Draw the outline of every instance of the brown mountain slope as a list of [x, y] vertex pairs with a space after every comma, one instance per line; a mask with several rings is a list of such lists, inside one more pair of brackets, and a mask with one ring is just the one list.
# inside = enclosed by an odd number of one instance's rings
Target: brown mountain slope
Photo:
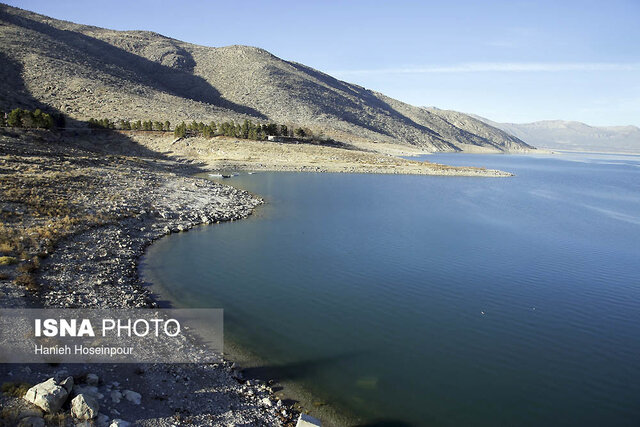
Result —
[[414, 145], [436, 151], [457, 151], [480, 147], [503, 151], [527, 150], [531, 147], [514, 137], [461, 113], [437, 111], [414, 107], [356, 85], [344, 82], [301, 64], [282, 60], [261, 49], [244, 46], [214, 48], [194, 45], [145, 31], [116, 31], [62, 21], [0, 4], [0, 36], [3, 42], [0, 51], [3, 58], [0, 73], [7, 85], [1, 89], [0, 109], [26, 106], [24, 91], [35, 100], [80, 120], [96, 117], [122, 119], [197, 120], [201, 121], [252, 118], [308, 127], [347, 138], [362, 137], [370, 140]]

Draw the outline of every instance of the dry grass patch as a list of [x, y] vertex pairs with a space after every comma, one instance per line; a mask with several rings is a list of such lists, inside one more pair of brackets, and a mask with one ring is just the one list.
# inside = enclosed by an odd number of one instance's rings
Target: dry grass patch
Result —
[[23, 397], [26, 393], [32, 386], [31, 384], [24, 382], [5, 382], [0, 386], [0, 390], [3, 394], [8, 395], [14, 397]]

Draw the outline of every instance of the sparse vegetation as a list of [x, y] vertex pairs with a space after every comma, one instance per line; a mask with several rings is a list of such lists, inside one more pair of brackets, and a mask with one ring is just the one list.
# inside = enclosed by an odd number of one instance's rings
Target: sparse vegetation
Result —
[[9, 265], [11, 265], [17, 263], [17, 259], [15, 257], [7, 256], [1, 256], [0, 259], [0, 266]]
[[70, 413], [66, 412], [61, 412], [53, 414], [47, 414], [43, 417], [47, 426], [51, 426], [62, 427], [67, 426], [71, 417]]
[[[3, 168], [11, 173], [0, 174], [0, 198], [8, 205], [0, 213], [0, 266], [4, 266], [2, 280], [13, 277], [14, 283], [31, 291], [37, 291], [39, 287], [36, 276], [42, 258], [47, 257], [54, 249], [57, 242], [71, 235], [93, 227], [110, 223], [118, 219], [130, 215], [128, 209], [113, 211], [105, 209], [123, 199], [123, 194], [104, 194], [102, 190], [110, 184], [90, 171], [81, 167], [86, 161], [78, 158], [76, 167], [71, 167], [69, 162], [52, 163], [43, 159], [41, 164], [34, 155], [24, 157], [7, 155], [1, 158]], [[101, 193], [102, 208], [96, 209], [86, 204], [87, 198], [94, 197]], [[115, 158], [111, 162], [117, 167], [129, 161]], [[12, 271], [6, 271], [7, 267], [14, 267]]]
[[4, 382], [0, 387], [0, 391], [4, 394], [14, 397], [23, 397], [32, 385], [28, 383], [24, 382]]

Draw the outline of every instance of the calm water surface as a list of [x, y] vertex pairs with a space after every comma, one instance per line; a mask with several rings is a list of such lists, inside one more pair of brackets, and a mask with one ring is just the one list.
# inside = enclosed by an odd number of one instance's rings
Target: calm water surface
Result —
[[308, 386], [324, 400], [358, 414], [363, 422], [383, 421], [425, 426], [604, 426], [640, 426], [640, 157], [585, 154], [545, 156], [440, 155], [428, 158], [448, 164], [483, 166], [516, 172], [516, 178], [499, 179], [341, 174], [273, 173], [244, 175], [225, 181], [263, 196], [268, 202], [253, 218], [170, 236], [151, 246], [143, 266], [144, 273], [170, 292], [166, 295], [179, 305], [225, 308], [225, 335], [273, 363], [292, 367], [285, 372]]

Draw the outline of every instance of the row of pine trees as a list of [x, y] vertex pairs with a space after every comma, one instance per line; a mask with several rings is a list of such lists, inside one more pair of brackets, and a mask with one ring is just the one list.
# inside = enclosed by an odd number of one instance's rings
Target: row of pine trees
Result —
[[206, 138], [211, 138], [215, 136], [225, 136], [237, 138], [256, 140], [266, 140], [268, 136], [294, 136], [302, 138], [313, 136], [309, 129], [298, 128], [291, 130], [287, 125], [271, 123], [267, 124], [257, 124], [248, 119], [241, 123], [230, 121], [218, 123], [212, 121], [208, 124], [193, 121], [189, 124], [183, 122], [175, 127], [174, 134], [176, 137], [195, 136], [202, 136]]
[[[241, 123], [229, 121], [218, 123], [212, 121], [208, 124], [194, 121], [188, 124], [182, 122], [173, 129], [175, 137], [200, 136], [207, 138], [211, 138], [215, 136], [223, 136], [254, 140], [266, 140], [268, 136], [279, 136], [305, 138], [314, 137], [309, 129], [299, 127], [291, 130], [287, 125], [271, 123], [265, 124], [254, 123], [250, 120], [245, 120]], [[17, 108], [6, 114], [0, 111], [0, 127], [14, 127], [51, 129], [55, 127], [64, 128], [64, 115], [52, 115], [42, 112], [39, 108], [33, 111]], [[120, 120], [116, 122], [106, 118], [100, 119], [90, 118], [87, 125], [93, 129], [107, 129], [157, 131], [171, 132], [171, 123], [167, 121], [137, 120], [138, 121]]]
[[128, 130], [159, 131], [170, 131], [170, 121], [165, 121], [163, 122], [150, 120], [146, 121], [136, 120], [138, 121], [119, 120], [118, 122], [114, 122], [109, 119], [99, 119], [89, 118], [88, 123], [89, 127], [95, 129], [113, 129]]

